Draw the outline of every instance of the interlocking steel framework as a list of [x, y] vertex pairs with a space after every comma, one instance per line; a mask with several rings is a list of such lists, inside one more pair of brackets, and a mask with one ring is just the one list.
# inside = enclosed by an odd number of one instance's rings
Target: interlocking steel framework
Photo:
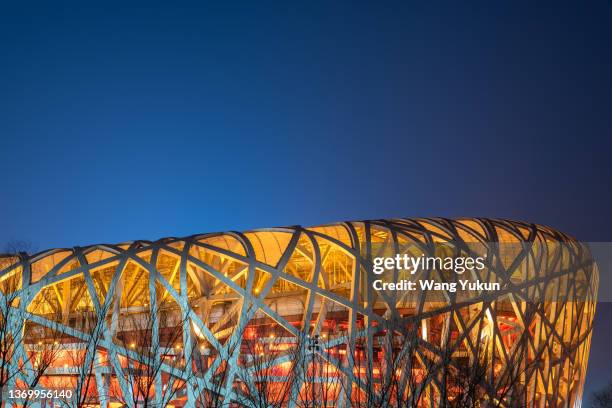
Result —
[[[11, 306], [20, 310], [19, 321], [12, 322], [20, 337], [14, 359], [35, 351], [48, 329], [61, 330], [63, 353], [87, 345], [91, 333], [79, 319], [88, 314], [103, 314], [104, 329], [96, 348], [82, 351], [97, 362], [91, 391], [93, 405], [111, 406], [134, 391], [123, 373], [132, 352], [125, 339], [133, 335], [121, 319], [165, 311], [170, 321], [155, 320], [151, 345], [164, 354], [151, 399], [162, 404], [163, 385], [171, 378], [185, 378], [184, 389], [163, 404], [192, 406], [199, 391], [208, 388], [221, 394], [226, 402], [254, 406], [244, 395], [258, 390], [254, 353], [268, 357], [267, 364], [278, 368], [272, 381], [282, 381], [298, 355], [333, 368], [335, 385], [328, 395], [336, 406], [347, 406], [366, 392], [380, 393], [384, 379], [397, 378], [397, 397], [386, 404], [397, 404], [397, 398], [407, 400], [418, 389], [421, 396], [416, 406], [439, 406], [442, 398], [452, 399], [457, 390], [444, 379], [450, 367], [484, 365], [478, 398], [503, 406], [512, 406], [514, 400], [530, 406], [580, 406], [587, 364], [598, 282], [597, 269], [587, 249], [570, 237], [548, 227], [501, 219], [395, 219], [344, 223], [308, 228], [292, 227], [196, 235], [189, 237], [50, 250], [33, 255], [22, 254], [4, 259], [0, 277], [6, 299], [10, 281], [19, 300]], [[487, 268], [469, 273], [486, 282], [500, 282], [502, 291], [476, 294], [466, 302], [449, 293], [433, 296], [426, 293], [380, 292], [372, 289], [372, 257], [418, 250], [435, 255], [446, 244], [456, 253], [470, 253], [485, 256]], [[53, 381], [74, 377], [75, 369], [65, 357], [53, 365], [41, 386], [53, 387]], [[310, 379], [305, 371], [292, 385], [285, 405], [295, 406], [301, 390]], [[397, 367], [389, 363], [389, 355], [398, 360], [410, 345], [414, 354]], [[167, 344], [166, 329], [179, 332], [177, 344]], [[400, 337], [416, 326], [418, 333], [414, 338]], [[520, 389], [507, 384], [513, 372]], [[254, 341], [256, 350], [244, 345]], [[403, 277], [395, 270], [394, 279]]]

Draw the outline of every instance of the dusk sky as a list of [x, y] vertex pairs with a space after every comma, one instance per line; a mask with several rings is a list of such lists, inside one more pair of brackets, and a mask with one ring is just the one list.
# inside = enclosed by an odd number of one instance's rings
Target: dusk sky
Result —
[[[508, 218], [547, 224], [585, 241], [612, 241], [612, 163], [612, 2], [529, 2], [425, 3], [389, 2], [226, 3], [214, 5], [146, 1], [128, 8], [120, 2], [91, 8], [82, 3], [6, 3], [0, 13], [0, 175], [0, 243], [25, 239], [37, 250], [227, 230], [299, 224], [310, 225], [343, 220], [430, 216], [474, 216]], [[610, 380], [612, 306], [599, 304], [586, 389]]]

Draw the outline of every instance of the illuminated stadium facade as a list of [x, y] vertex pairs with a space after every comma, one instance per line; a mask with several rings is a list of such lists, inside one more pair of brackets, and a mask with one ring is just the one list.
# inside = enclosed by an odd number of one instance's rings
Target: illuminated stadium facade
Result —
[[[70, 406], [326, 407], [448, 406], [580, 406], [588, 357], [598, 281], [597, 270], [588, 250], [568, 236], [547, 227], [527, 223], [484, 219], [394, 219], [345, 223], [310, 228], [294, 227], [196, 235], [187, 237], [51, 250], [30, 256], [25, 254], [3, 257], [0, 267], [3, 324], [8, 364], [3, 399], [14, 389], [73, 390]], [[462, 300], [453, 293], [387, 292], [373, 290], [372, 258], [379, 255], [411, 253], [468, 253], [484, 257], [486, 268], [478, 272], [480, 281], [500, 283], [501, 291], [474, 293]], [[396, 271], [388, 280], [405, 278]]]

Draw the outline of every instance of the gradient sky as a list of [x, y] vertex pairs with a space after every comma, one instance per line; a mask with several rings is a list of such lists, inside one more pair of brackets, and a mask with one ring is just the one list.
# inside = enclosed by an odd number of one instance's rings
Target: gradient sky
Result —
[[[447, 3], [311, 2], [293, 5], [263, 2], [215, 5], [146, 1], [128, 8], [120, 2], [92, 8], [82, 3], [4, 3], [0, 12], [0, 242], [25, 239], [38, 249], [292, 224], [310, 225], [347, 219], [422, 216], [485, 216], [528, 220], [556, 227], [583, 240], [612, 241], [611, 199], [612, 51], [612, 2], [517, 2]], [[589, 374], [589, 384], [609, 378], [612, 306], [600, 305]]]

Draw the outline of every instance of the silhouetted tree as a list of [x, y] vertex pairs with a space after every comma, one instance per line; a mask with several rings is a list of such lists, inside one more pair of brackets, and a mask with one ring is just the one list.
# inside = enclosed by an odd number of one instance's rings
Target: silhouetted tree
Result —
[[183, 328], [187, 317], [182, 317], [179, 310], [160, 309], [156, 310], [146, 308], [142, 311], [122, 315], [119, 319], [115, 342], [119, 347], [119, 352], [123, 357], [125, 363], [119, 373], [119, 383], [123, 382], [126, 386], [129, 393], [119, 391], [114, 393], [120, 401], [128, 406], [136, 406], [145, 408], [152, 407], [159, 408], [167, 406], [179, 393], [185, 391], [191, 371], [186, 365], [190, 361], [186, 353], [183, 341]]
[[[59, 340], [60, 333], [56, 330], [32, 324], [27, 324], [27, 314], [26, 305], [20, 301], [20, 292], [22, 285], [22, 268], [21, 263], [31, 246], [26, 243], [17, 241], [7, 244], [4, 253], [0, 255], [0, 407], [9, 389], [17, 391], [25, 391], [25, 398], [19, 398], [19, 405], [25, 408], [30, 405], [33, 399], [33, 394], [27, 391], [34, 391], [41, 383], [42, 379], [59, 356]], [[27, 333], [34, 333], [38, 335], [38, 341], [34, 343], [28, 342], [22, 336], [25, 328]]]
[[361, 408], [372, 407], [376, 408], [397, 407], [407, 408], [420, 406], [423, 394], [423, 388], [433, 370], [429, 369], [417, 369], [416, 362], [420, 343], [418, 326], [401, 324], [397, 322], [390, 322], [388, 329], [377, 333], [379, 336], [373, 336], [372, 341], [376, 340], [376, 353], [373, 349], [371, 354], [364, 338], [356, 338], [352, 347], [347, 342], [346, 365], [352, 359], [355, 373], [360, 376], [361, 386], [354, 387], [347, 383], [345, 391], [351, 395], [350, 404], [351, 408]]
[[237, 375], [238, 380], [237, 403], [258, 408], [280, 408], [286, 406], [291, 397], [292, 391], [296, 383], [298, 372], [297, 367], [301, 364], [299, 360], [304, 358], [301, 352], [302, 338], [282, 337], [282, 333], [269, 332], [266, 336], [249, 338], [243, 338], [242, 348]]
[[594, 391], [591, 395], [589, 399], [590, 405], [588, 405], [592, 408], [612, 408], [612, 383], [610, 383], [598, 390]]
[[63, 401], [63, 405], [70, 408], [83, 408], [95, 404], [100, 404], [101, 400], [108, 397], [107, 395], [99, 395], [95, 375], [97, 370], [102, 368], [105, 364], [100, 359], [99, 348], [108, 329], [106, 318], [111, 306], [111, 301], [102, 304], [99, 310], [93, 310], [81, 311], [75, 321], [76, 330], [85, 334], [85, 339], [71, 338], [67, 348], [67, 355], [70, 365], [63, 368], [68, 371], [69, 377], [63, 379], [55, 387], [73, 390], [72, 398]]
[[189, 382], [192, 387], [195, 408], [223, 408], [232, 406], [230, 400], [225, 398], [225, 392], [232, 389], [232, 384], [227, 383], [230, 379], [230, 373], [232, 362], [232, 358], [236, 352], [239, 352], [241, 338], [237, 336], [230, 336], [226, 340], [225, 353], [213, 356], [211, 352], [213, 347], [209, 344], [203, 343], [198, 347], [195, 343], [192, 349], [192, 359], [194, 370]]

